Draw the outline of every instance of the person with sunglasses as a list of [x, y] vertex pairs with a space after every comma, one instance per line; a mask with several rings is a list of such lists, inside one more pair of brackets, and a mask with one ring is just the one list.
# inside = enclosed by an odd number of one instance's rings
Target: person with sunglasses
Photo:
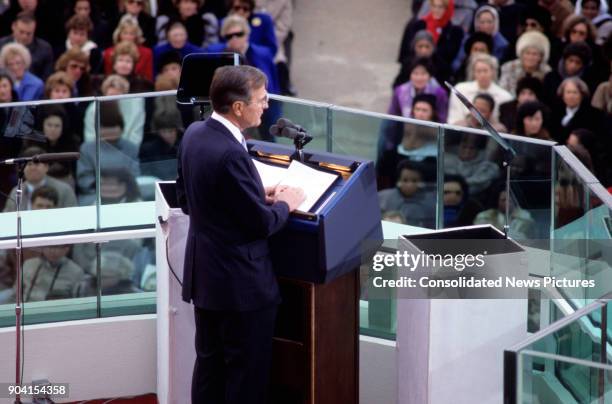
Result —
[[255, 12], [255, 0], [228, 0], [229, 15], [237, 15], [246, 19], [250, 28], [249, 42], [255, 44], [267, 47], [273, 55], [276, 55], [278, 48], [278, 44], [274, 28], [274, 23], [271, 17], [267, 13]]
[[[267, 78], [267, 83], [266, 90], [272, 94], [279, 94], [280, 89], [276, 67], [274, 63], [274, 55], [269, 48], [250, 42], [249, 37], [250, 31], [250, 27], [246, 19], [238, 15], [231, 15], [223, 20], [223, 24], [221, 30], [222, 43], [216, 44], [206, 48], [206, 52], [216, 53], [217, 52], [234, 52], [240, 54], [243, 59], [242, 63], [253, 66], [264, 72]], [[267, 128], [275, 122], [280, 116], [280, 105], [277, 103], [271, 103], [263, 118], [263, 123], [260, 129], [260, 135], [263, 139], [273, 141], [274, 138], [269, 135]]]

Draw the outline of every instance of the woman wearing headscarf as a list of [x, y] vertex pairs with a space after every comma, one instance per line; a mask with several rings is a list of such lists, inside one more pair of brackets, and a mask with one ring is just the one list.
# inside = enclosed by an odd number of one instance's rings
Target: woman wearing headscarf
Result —
[[465, 37], [457, 55], [453, 62], [453, 71], [457, 71], [462, 63], [466, 58], [466, 53], [464, 45], [470, 37], [477, 33], [484, 33], [490, 35], [493, 40], [493, 48], [491, 54], [499, 60], [497, 61], [503, 61], [509, 43], [503, 35], [499, 31], [499, 16], [497, 11], [493, 6], [486, 5], [479, 8], [476, 12], [474, 18], [474, 33]]
[[453, 0], [429, 0], [431, 11], [420, 19], [413, 19], [407, 25], [404, 31], [399, 53], [398, 62], [403, 63], [410, 55], [410, 48], [414, 37], [417, 32], [424, 29], [430, 33], [436, 46], [436, 51], [442, 60], [449, 64], [453, 61], [460, 47], [463, 36], [463, 29], [452, 24], [451, 20], [454, 10], [454, 4]]
[[518, 58], [505, 63], [501, 68], [501, 75], [499, 85], [511, 93], [515, 94], [517, 83], [522, 77], [529, 76], [543, 80], [545, 76], [551, 69], [547, 63], [550, 52], [550, 43], [545, 35], [536, 31], [524, 32], [519, 38], [516, 45], [516, 51]]

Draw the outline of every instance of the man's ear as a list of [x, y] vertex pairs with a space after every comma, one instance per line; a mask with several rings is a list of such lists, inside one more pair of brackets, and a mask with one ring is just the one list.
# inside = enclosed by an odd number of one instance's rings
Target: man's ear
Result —
[[241, 117], [243, 113], [244, 103], [240, 101], [235, 101], [232, 105], [232, 110], [235, 115], [239, 117]]

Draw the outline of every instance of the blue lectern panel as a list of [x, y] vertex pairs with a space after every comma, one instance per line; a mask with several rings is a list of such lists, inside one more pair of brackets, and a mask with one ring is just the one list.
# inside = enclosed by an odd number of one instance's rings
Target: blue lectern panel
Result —
[[[366, 240], [383, 242], [380, 211], [377, 197], [374, 164], [367, 160], [321, 152], [312, 153], [304, 152], [304, 163], [316, 168], [322, 164], [333, 167], [341, 167], [342, 179], [332, 186], [313, 208], [314, 213], [306, 217], [293, 215], [285, 228], [270, 239], [272, 257], [277, 273], [282, 276], [318, 283], [325, 283], [357, 268], [360, 264], [362, 252], [362, 242]], [[291, 156], [294, 150], [286, 146], [255, 141], [249, 141], [250, 151], [253, 157], [266, 161], [270, 156]]]

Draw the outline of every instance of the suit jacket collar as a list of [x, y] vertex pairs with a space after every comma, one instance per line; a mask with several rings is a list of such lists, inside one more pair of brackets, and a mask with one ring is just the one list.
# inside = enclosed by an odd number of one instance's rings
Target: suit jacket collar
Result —
[[242, 145], [240, 144], [229, 130], [229, 129], [225, 127], [222, 123], [214, 119], [210, 118], [209, 117], [206, 121], [206, 125], [220, 132], [227, 137], [233, 141], [237, 144], [242, 148]]

